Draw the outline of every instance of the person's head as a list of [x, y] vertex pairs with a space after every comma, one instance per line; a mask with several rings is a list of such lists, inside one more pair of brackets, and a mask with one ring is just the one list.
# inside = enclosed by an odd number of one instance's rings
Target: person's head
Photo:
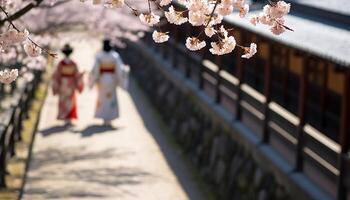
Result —
[[69, 44], [65, 44], [62, 50], [61, 50], [63, 54], [67, 57], [68, 57], [72, 54], [73, 50], [73, 49]]
[[108, 52], [112, 50], [112, 45], [111, 47], [110, 40], [108, 39], [104, 39], [103, 42], [103, 51]]

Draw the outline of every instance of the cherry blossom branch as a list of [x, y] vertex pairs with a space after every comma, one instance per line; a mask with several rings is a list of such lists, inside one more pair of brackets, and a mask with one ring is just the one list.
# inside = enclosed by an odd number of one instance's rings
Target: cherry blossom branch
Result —
[[133, 14], [136, 16], [140, 15], [139, 14], [139, 11], [131, 6], [128, 2], [124, 1], [126, 2], [124, 2], [127, 7], [132, 10]]
[[294, 32], [295, 31], [291, 28], [281, 23], [277, 20], [274, 20], [277, 24], [281, 26], [290, 31]]
[[[28, 40], [32, 43], [39, 48], [48, 55], [53, 57], [57, 57], [57, 54], [55, 53], [50, 52], [44, 48], [39, 45], [35, 42], [28, 36]], [[8, 12], [1, 6], [0, 5], [0, 9], [6, 16], [6, 18], [9, 23], [16, 31], [21, 32], [9, 18], [10, 18]]]
[[204, 28], [204, 29], [201, 30], [201, 31], [196, 38], [199, 38], [203, 33], [206, 27], [207, 28], [208, 27], [210, 23], [215, 11], [218, 4], [219, 4], [219, 0], [216, 0], [215, 3], [215, 4], [211, 13], [208, 21]]
[[207, 24], [206, 24], [205, 28], [209, 26], [210, 23], [215, 11], [218, 4], [219, 4], [219, 0], [216, 0], [214, 7], [210, 15], [210, 17]]
[[48, 9], [58, 6], [62, 5], [71, 1], [72, 0], [63, 0], [59, 1], [53, 4], [54, 5], [48, 4], [50, 5], [46, 4], [38, 6], [38, 8], [43, 9]]
[[148, 5], [149, 13], [153, 12], [151, 11], [151, 7], [150, 0], [148, 0]]
[[32, 2], [32, 3], [29, 4], [23, 8], [12, 15], [11, 16], [7, 15], [5, 19], [0, 20], [0, 27], [4, 25], [6, 21], [13, 21], [21, 17], [33, 8], [37, 7], [44, 1], [42, 0], [35, 0], [36, 4]]

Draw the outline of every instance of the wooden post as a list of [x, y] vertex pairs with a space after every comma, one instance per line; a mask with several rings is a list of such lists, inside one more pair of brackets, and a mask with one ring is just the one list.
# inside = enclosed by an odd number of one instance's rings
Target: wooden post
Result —
[[[243, 59], [242, 61], [242, 59], [240, 53], [239, 54], [237, 50], [236, 53], [236, 76], [238, 80], [237, 91], [237, 95], [235, 107], [236, 107], [236, 111], [235, 120], [241, 120], [242, 114], [242, 108], [240, 104], [242, 96], [242, 93], [241, 86], [244, 80]], [[239, 34], [241, 35], [241, 39], [240, 43], [243, 44], [244, 44], [246, 35], [242, 34]]]
[[242, 108], [240, 104], [242, 96], [241, 86], [243, 82], [243, 73], [242, 58], [241, 58], [239, 53], [237, 51], [236, 53], [236, 63], [237, 61], [236, 68], [237, 71], [236, 75], [238, 80], [237, 91], [236, 106], [235, 104], [236, 110], [236, 114], [235, 119], [237, 120], [241, 120], [242, 112]]
[[285, 63], [284, 61], [283, 72], [283, 101], [286, 106], [287, 104], [289, 99], [288, 98], [288, 90], [289, 92], [288, 88], [289, 84], [288, 85], [289, 73], [290, 56], [290, 52], [289, 48], [286, 52], [285, 59], [286, 57]]
[[221, 81], [220, 81], [221, 79], [220, 74], [222, 62], [222, 57], [220, 56], [216, 56], [215, 58], [215, 62], [218, 68], [218, 69], [216, 73], [216, 79], [215, 92], [216, 98], [215, 96], [215, 101], [216, 103], [220, 103], [221, 101], [221, 94], [220, 87]]
[[264, 69], [265, 73], [264, 74], [264, 95], [266, 100], [264, 104], [264, 112], [263, 131], [263, 135], [262, 142], [267, 143], [269, 142], [270, 135], [268, 129], [268, 124], [270, 116], [269, 104], [271, 100], [271, 78], [272, 64], [273, 46], [272, 47], [270, 43], [269, 45], [269, 55], [267, 61], [266, 59], [264, 65], [265, 63]]
[[178, 52], [177, 50], [178, 36], [178, 30], [177, 26], [173, 25], [174, 29], [173, 31], [174, 35], [174, 40], [173, 40], [174, 42], [171, 48], [172, 48], [173, 52], [173, 56], [172, 65], [173, 68], [177, 68], [178, 60], [178, 54], [177, 56]]
[[344, 89], [343, 93], [341, 110], [340, 131], [340, 138], [341, 152], [339, 156], [339, 167], [338, 188], [338, 195], [337, 199], [339, 200], [343, 200], [347, 199], [347, 190], [346, 186], [344, 182], [345, 178], [345, 174], [348, 169], [346, 167], [346, 160], [347, 156], [346, 155], [349, 149], [349, 140], [350, 112], [350, 70], [346, 70], [345, 72], [344, 83]]
[[298, 106], [298, 110], [299, 124], [297, 128], [297, 140], [296, 155], [296, 159], [295, 170], [298, 171], [302, 171], [303, 167], [303, 154], [304, 138], [304, 134], [303, 129], [305, 124], [305, 120], [307, 99], [308, 79], [308, 68], [310, 58], [308, 56], [305, 64], [305, 62], [304, 62], [299, 79], [299, 93]]
[[328, 63], [325, 62], [323, 66], [323, 74], [322, 83], [321, 100], [320, 106], [321, 108], [321, 127], [324, 128], [325, 128], [326, 124], [326, 119], [325, 115], [326, 113], [327, 103], [328, 95], [327, 97], [328, 85]]

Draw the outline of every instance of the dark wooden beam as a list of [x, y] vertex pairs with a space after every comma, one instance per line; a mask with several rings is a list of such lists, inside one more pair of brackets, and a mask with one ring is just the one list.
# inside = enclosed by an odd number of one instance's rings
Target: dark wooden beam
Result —
[[244, 75], [242, 59], [239, 53], [237, 51], [236, 53], [236, 76], [238, 80], [238, 86], [237, 84], [236, 94], [237, 96], [235, 104], [236, 110], [235, 120], [241, 120], [242, 112], [242, 108], [240, 104], [242, 96], [242, 93], [241, 86], [244, 80]]
[[321, 103], [320, 101], [321, 115], [321, 127], [324, 128], [325, 128], [326, 124], [326, 114], [328, 99], [328, 92], [327, 94], [328, 88], [328, 75], [329, 63], [326, 61], [324, 61], [322, 77], [322, 90], [320, 95]]
[[306, 57], [306, 62], [302, 65], [302, 69], [301, 73], [299, 77], [299, 93], [298, 106], [298, 110], [299, 124], [297, 128], [297, 138], [296, 157], [295, 170], [298, 171], [302, 171], [303, 167], [303, 158], [304, 136], [304, 131], [303, 131], [306, 119], [306, 109], [307, 101], [308, 79], [308, 73], [309, 69], [310, 57]]
[[283, 86], [283, 102], [286, 106], [289, 100], [288, 90], [289, 82], [288, 84], [289, 75], [290, 71], [289, 73], [290, 54], [290, 49], [287, 49], [284, 58], [285, 56], [285, 59], [283, 63], [284, 64], [283, 69], [283, 84], [282, 82]]
[[349, 143], [350, 136], [349, 138], [350, 114], [350, 70], [347, 70], [344, 74], [344, 83], [342, 101], [341, 109], [340, 132], [340, 137], [341, 153], [339, 156], [339, 167], [338, 188], [338, 194], [337, 199], [340, 200], [346, 200], [347, 198], [347, 188], [344, 182], [345, 178], [346, 172], [348, 169], [346, 165], [347, 155], [348, 150], [349, 152], [349, 147], [350, 141]]
[[216, 73], [216, 78], [215, 93], [216, 97], [215, 95], [215, 101], [216, 103], [220, 103], [221, 101], [221, 94], [220, 87], [221, 81], [220, 72], [222, 68], [222, 56], [216, 56], [215, 58], [215, 62], [218, 68], [217, 72]]
[[265, 99], [264, 108], [264, 117], [262, 134], [263, 134], [262, 142], [267, 143], [269, 142], [270, 137], [268, 125], [269, 120], [270, 116], [269, 104], [271, 100], [271, 96], [272, 82], [271, 78], [272, 66], [272, 58], [274, 50], [273, 46], [271, 45], [269, 45], [269, 53], [268, 58], [269, 59], [265, 60], [264, 71], [264, 94], [266, 101]]

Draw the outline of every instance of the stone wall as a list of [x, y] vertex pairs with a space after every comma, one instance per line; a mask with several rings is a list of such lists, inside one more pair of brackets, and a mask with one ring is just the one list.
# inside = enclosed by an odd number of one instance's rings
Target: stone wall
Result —
[[165, 67], [166, 63], [158, 57], [151, 53], [145, 46], [141, 47], [136, 44], [130, 44], [126, 51], [122, 51], [123, 58], [131, 65], [132, 70], [132, 74], [148, 96], [150, 100], [158, 110], [171, 132], [183, 149], [186, 154], [199, 171], [201, 176], [214, 192], [217, 199], [223, 200], [228, 199], [232, 200], [249, 199], [268, 200], [281, 199], [285, 200], [290, 199], [310, 199], [302, 192], [300, 193], [295, 185], [289, 183], [293, 181], [286, 180], [287, 175], [278, 175], [282, 173], [275, 166], [271, 167], [271, 162], [264, 157], [256, 154], [257, 149], [249, 144], [232, 126], [217, 113], [214, 103], [207, 99], [196, 90], [196, 86], [192, 83], [186, 80], [179, 74], [177, 74], [169, 68]]

